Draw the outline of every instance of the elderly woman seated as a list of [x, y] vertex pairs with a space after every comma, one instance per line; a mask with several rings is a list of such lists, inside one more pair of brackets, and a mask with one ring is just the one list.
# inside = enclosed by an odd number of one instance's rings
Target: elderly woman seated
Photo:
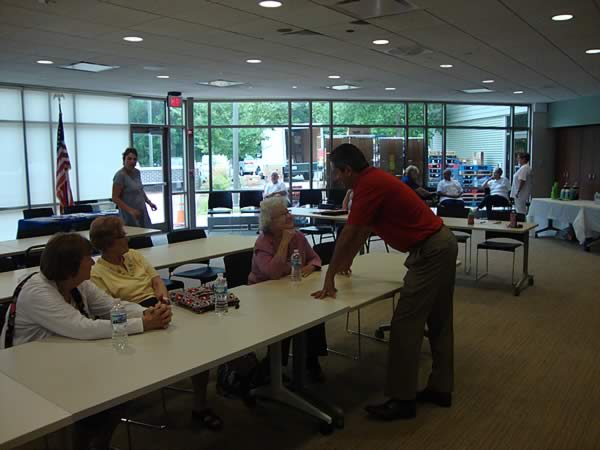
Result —
[[[289, 276], [291, 272], [290, 258], [294, 250], [299, 250], [303, 262], [302, 273], [304, 278], [321, 267], [321, 260], [312, 248], [303, 234], [295, 229], [293, 219], [286, 206], [286, 199], [279, 197], [265, 199], [260, 205], [261, 211], [260, 220], [261, 232], [255, 244], [251, 272], [248, 279], [248, 284], [253, 284]], [[324, 323], [307, 330], [307, 359], [306, 364], [309, 376], [315, 381], [322, 381], [324, 377], [317, 357], [327, 355], [327, 347]], [[285, 339], [282, 344], [282, 363], [286, 365], [289, 351], [290, 339]]]
[[[128, 247], [128, 243], [122, 220], [118, 217], [108, 216], [95, 219], [90, 227], [90, 236], [92, 243], [101, 253], [101, 257], [92, 270], [91, 279], [98, 287], [113, 296], [145, 306], [151, 306], [168, 301], [168, 293], [164, 283], [158, 273], [139, 252]], [[223, 424], [222, 419], [207, 407], [207, 396], [206, 391], [210, 373], [207, 371], [191, 377], [194, 391], [194, 406], [192, 412], [192, 417], [200, 421], [202, 425], [211, 430], [220, 430]]]
[[[112, 335], [110, 312], [116, 300], [89, 281], [91, 268], [94, 264], [92, 257], [92, 246], [88, 240], [75, 233], [58, 233], [49, 240], [41, 256], [40, 272], [26, 278], [16, 289], [16, 299], [11, 306], [2, 330], [0, 348], [8, 347], [42, 339], [55, 335], [82, 340], [109, 339]], [[113, 431], [122, 417], [122, 407], [115, 407], [77, 422], [74, 427], [73, 448], [84, 449], [91, 447], [99, 449], [108, 449]], [[124, 302], [128, 317], [127, 329], [130, 335], [151, 330], [167, 328], [171, 320], [171, 309], [167, 304], [145, 309], [140, 305]]]

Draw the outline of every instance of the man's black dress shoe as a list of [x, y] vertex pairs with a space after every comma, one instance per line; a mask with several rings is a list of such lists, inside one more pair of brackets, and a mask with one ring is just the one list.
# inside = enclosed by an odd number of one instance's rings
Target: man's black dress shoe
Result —
[[425, 389], [425, 390], [418, 392], [416, 397], [416, 401], [420, 403], [430, 403], [435, 404], [442, 407], [451, 407], [452, 403], [452, 395], [451, 393], [435, 391], [430, 389]]

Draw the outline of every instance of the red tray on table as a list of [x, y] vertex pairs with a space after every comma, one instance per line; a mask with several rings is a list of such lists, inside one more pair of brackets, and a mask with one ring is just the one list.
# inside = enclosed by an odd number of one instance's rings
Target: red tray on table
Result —
[[[170, 292], [169, 295], [171, 302], [199, 314], [215, 310], [215, 298], [214, 289], [212, 284], [207, 284], [200, 287], [186, 289], [182, 291]], [[239, 299], [233, 293], [228, 293], [228, 306], [231, 308], [239, 308]]]

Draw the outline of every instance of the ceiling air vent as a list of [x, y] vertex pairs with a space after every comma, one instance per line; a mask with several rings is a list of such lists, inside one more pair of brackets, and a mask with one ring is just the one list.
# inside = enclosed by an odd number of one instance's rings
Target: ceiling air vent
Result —
[[416, 45], [414, 46], [400, 47], [388, 49], [383, 51], [383, 52], [392, 56], [401, 57], [413, 57], [433, 53], [430, 49]]
[[317, 0], [318, 3], [355, 18], [364, 20], [377, 17], [395, 15], [413, 11], [419, 8], [407, 0], [321, 0]]

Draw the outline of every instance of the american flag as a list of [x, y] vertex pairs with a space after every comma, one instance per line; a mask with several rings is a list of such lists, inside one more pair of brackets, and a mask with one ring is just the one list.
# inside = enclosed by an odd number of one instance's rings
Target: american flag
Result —
[[71, 168], [69, 157], [64, 138], [64, 130], [62, 116], [62, 110], [59, 104], [59, 120], [57, 134], [57, 153], [56, 176], [56, 195], [59, 201], [61, 213], [63, 212], [65, 206], [73, 206], [73, 199], [70, 184], [69, 175], [69, 171]]

